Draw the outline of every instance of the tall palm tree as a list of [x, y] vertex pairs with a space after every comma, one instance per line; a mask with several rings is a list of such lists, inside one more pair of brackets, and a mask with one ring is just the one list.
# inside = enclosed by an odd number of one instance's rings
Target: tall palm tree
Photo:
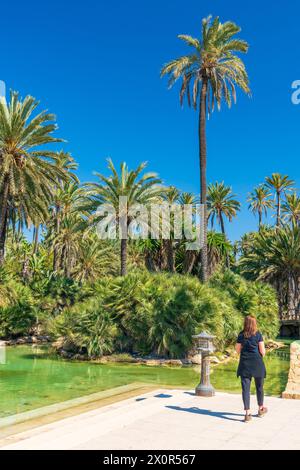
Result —
[[[191, 240], [190, 238], [192, 234], [191, 233], [188, 240], [186, 239], [185, 232], [185, 226], [184, 228], [184, 237], [183, 242], [184, 250], [184, 254], [182, 262], [182, 271], [185, 273], [191, 273], [197, 258], [199, 258], [197, 250], [188, 249], [188, 244], [190, 244]], [[196, 226], [196, 220], [197, 210], [196, 208], [199, 203], [199, 199], [192, 193], [188, 192], [181, 192], [178, 202], [184, 208], [185, 205], [192, 206], [192, 213], [194, 221], [193, 222]]]
[[[73, 246], [77, 247], [73, 249], [73, 253], [78, 252], [78, 245], [79, 241], [77, 237], [80, 237], [84, 234], [79, 235], [78, 231], [86, 229], [86, 225], [85, 221], [88, 215], [84, 210], [84, 206], [86, 202], [86, 193], [84, 188], [73, 182], [68, 177], [69, 181], [57, 186], [54, 196], [54, 204], [53, 211], [50, 212], [50, 217], [48, 221], [48, 242], [53, 252], [53, 270], [57, 272], [62, 269], [65, 273], [68, 271], [68, 277], [70, 277], [70, 271], [67, 266], [69, 260], [63, 255], [68, 249], [63, 245], [72, 239]], [[59, 206], [59, 211], [57, 210]]]
[[0, 264], [3, 263], [7, 228], [9, 221], [9, 207], [17, 207], [19, 216], [24, 220], [27, 225], [33, 220], [44, 220], [47, 215], [48, 208], [52, 194], [52, 188], [58, 177], [64, 179], [64, 172], [55, 166], [56, 154], [42, 148], [47, 144], [62, 141], [51, 134], [56, 130], [55, 116], [44, 111], [34, 116], [33, 114], [39, 104], [32, 96], [27, 96], [24, 100], [20, 100], [18, 92], [11, 92], [9, 104], [5, 99], [0, 99]]
[[[172, 214], [170, 214], [170, 231], [168, 234], [168, 238], [162, 240], [163, 250], [166, 255], [166, 260], [167, 270], [171, 272], [175, 272], [174, 244], [174, 218]], [[175, 186], [170, 186], [167, 190], [163, 196], [164, 201], [168, 204], [171, 209], [171, 205], [177, 204], [180, 194], [179, 190]]]
[[250, 93], [248, 78], [244, 64], [235, 52], [244, 53], [248, 51], [248, 44], [244, 41], [234, 37], [241, 29], [233, 22], [221, 23], [218, 17], [213, 20], [209, 17], [202, 20], [202, 32], [200, 40], [187, 35], [177, 36], [193, 49], [192, 53], [178, 58], [164, 65], [161, 71], [161, 76], [169, 75], [169, 87], [173, 86], [178, 79], [182, 79], [182, 85], [180, 91], [180, 102], [186, 96], [189, 104], [195, 108], [199, 107], [199, 120], [198, 129], [201, 197], [201, 203], [204, 207], [204, 218], [203, 235], [204, 243], [201, 253], [201, 276], [203, 281], [207, 281], [207, 187], [206, 174], [207, 160], [206, 137], [206, 125], [207, 111], [213, 110], [215, 102], [219, 109], [223, 98], [229, 107], [232, 101], [236, 101], [236, 86], [240, 87], [246, 94]]
[[256, 187], [253, 192], [249, 194], [247, 201], [249, 202], [249, 208], [254, 214], [258, 214], [259, 222], [259, 229], [261, 228], [263, 215], [267, 216], [267, 210], [273, 208], [273, 202], [271, 199], [272, 195], [267, 187], [263, 185]]
[[[97, 183], [86, 183], [87, 193], [90, 198], [90, 202], [87, 206], [91, 212], [95, 212], [102, 205], [109, 205], [114, 209], [116, 216], [116, 221], [119, 228], [119, 235], [121, 239], [121, 250], [120, 255], [121, 267], [120, 272], [121, 276], [126, 275], [127, 269], [127, 244], [128, 228], [135, 217], [131, 213], [134, 208], [137, 204], [141, 204], [145, 206], [157, 202], [162, 195], [165, 188], [161, 187], [161, 182], [156, 173], [146, 173], [142, 175], [147, 163], [142, 163], [134, 170], [129, 170], [125, 162], [121, 163], [120, 168], [120, 172], [117, 171], [111, 159], [108, 159], [108, 165], [111, 175], [107, 177], [99, 173], [95, 173], [99, 180]], [[99, 219], [96, 212], [92, 222], [97, 223], [102, 219], [102, 215]], [[127, 204], [123, 207], [119, 200], [122, 197], [126, 198]]]
[[71, 278], [79, 255], [80, 247], [85, 229], [87, 228], [86, 221], [83, 220], [80, 214], [72, 212], [74, 213], [68, 213], [62, 220], [59, 233], [54, 232], [50, 240], [53, 249], [57, 255], [59, 264], [55, 271], [61, 271], [66, 278]]
[[217, 233], [213, 231], [208, 231], [208, 260], [209, 274], [212, 275], [220, 264], [226, 262], [227, 266], [229, 264], [228, 261], [230, 258], [230, 256], [233, 252], [233, 248], [230, 242], [226, 238], [224, 234]]
[[273, 173], [270, 177], [266, 177], [266, 186], [270, 189], [275, 191], [276, 205], [276, 225], [278, 228], [281, 224], [281, 207], [282, 195], [293, 189], [294, 181], [289, 179], [288, 175], [282, 175], [278, 173]]
[[215, 184], [210, 184], [208, 187], [207, 203], [208, 209], [208, 216], [211, 220], [213, 227], [214, 219], [216, 218], [221, 228], [222, 234], [226, 237], [225, 230], [224, 217], [228, 218], [231, 222], [233, 218], [237, 216], [237, 213], [240, 209], [240, 202], [234, 199], [236, 195], [232, 194], [232, 190], [229, 186], [225, 186], [224, 182], [220, 183], [216, 182]]
[[300, 198], [295, 191], [294, 193], [286, 195], [286, 201], [283, 203], [282, 208], [282, 212], [284, 215], [285, 220], [292, 223], [295, 227], [300, 225]]
[[74, 278], [80, 282], [89, 281], [94, 282], [102, 275], [114, 273], [114, 269], [116, 265], [117, 257], [112, 244], [103, 243], [103, 240], [99, 240], [95, 233], [88, 233], [80, 240], [76, 263], [74, 269]]
[[[79, 179], [75, 173], [78, 167], [78, 165], [73, 158], [70, 153], [62, 151], [58, 152], [57, 151], [56, 166], [60, 169], [66, 173], [66, 180], [58, 179], [55, 186], [54, 190], [53, 199], [53, 208], [51, 216], [54, 217], [55, 222], [55, 226], [53, 228], [58, 236], [60, 229], [61, 219], [62, 215], [61, 214], [62, 204], [65, 202], [66, 192], [73, 192], [79, 183]], [[53, 263], [53, 268], [55, 272], [58, 268], [58, 255], [54, 250]]]

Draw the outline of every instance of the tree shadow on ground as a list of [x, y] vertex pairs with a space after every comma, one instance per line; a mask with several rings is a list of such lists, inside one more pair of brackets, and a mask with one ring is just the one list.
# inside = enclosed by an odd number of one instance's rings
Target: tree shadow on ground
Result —
[[227, 412], [218, 412], [205, 409], [201, 409], [197, 407], [184, 408], [182, 407], [169, 405], [165, 407], [173, 410], [180, 411], [181, 411], [203, 415], [210, 416], [222, 419], [227, 420], [238, 422], [243, 422], [243, 420], [241, 419], [232, 418], [231, 416], [242, 417], [243, 419], [244, 415], [242, 414]]

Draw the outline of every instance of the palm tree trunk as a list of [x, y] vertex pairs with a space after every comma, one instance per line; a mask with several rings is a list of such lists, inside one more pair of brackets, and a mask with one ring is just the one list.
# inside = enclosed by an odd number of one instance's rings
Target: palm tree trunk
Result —
[[127, 239], [121, 239], [121, 276], [125, 276], [127, 273]]
[[262, 214], [261, 210], [258, 211], [259, 221], [259, 231], [260, 231], [262, 224]]
[[39, 229], [39, 225], [38, 225], [34, 227], [33, 240], [33, 254], [36, 254], [38, 245]]
[[149, 272], [157, 272], [157, 267], [153, 258], [153, 254], [152, 254], [151, 250], [146, 250], [145, 255], [145, 265], [146, 267]]
[[19, 219], [18, 224], [18, 230], [17, 234], [18, 240], [20, 240], [22, 233], [22, 224], [21, 219]]
[[0, 234], [0, 266], [2, 266], [4, 261], [5, 252], [5, 248], [7, 229], [7, 213], [4, 217], [4, 224], [0, 224], [3, 226], [2, 227]]
[[197, 255], [197, 251], [187, 250], [186, 249], [183, 264], [183, 273], [188, 274], [189, 274], [192, 272], [196, 259]]
[[[222, 234], [223, 234], [225, 239], [226, 239], [225, 226], [223, 216], [221, 212], [220, 213], [219, 215], [221, 228]], [[229, 255], [230, 254], [226, 253], [226, 266], [229, 270], [230, 266], [230, 260]]]
[[281, 193], [277, 192], [277, 211], [276, 226], [279, 227], [280, 227], [281, 221], [281, 205], [280, 194]]
[[224, 221], [222, 213], [219, 214], [221, 229], [222, 233], [226, 239], [225, 227], [224, 222]]
[[208, 267], [207, 235], [207, 183], [206, 179], [207, 157], [206, 134], [206, 107], [207, 103], [208, 81], [206, 77], [203, 77], [202, 84], [200, 102], [198, 134], [199, 142], [199, 152], [200, 174], [200, 200], [203, 207], [203, 216], [204, 220], [202, 222], [203, 245], [201, 251], [201, 277], [203, 282], [206, 282], [208, 277], [207, 273]]
[[0, 218], [0, 266], [3, 265], [5, 252], [5, 246], [7, 229], [8, 215], [8, 199], [9, 185], [7, 179], [6, 179], [4, 183], [4, 187], [0, 203], [1, 203]]
[[[53, 271], [56, 272], [59, 270], [59, 266], [60, 262], [57, 247], [54, 247], [53, 254]], [[56, 236], [57, 236], [60, 230], [60, 206], [58, 205], [56, 205]]]
[[170, 272], [175, 272], [174, 249], [173, 251], [173, 242], [170, 238], [170, 240], [163, 240], [163, 242], [165, 246], [165, 250], [167, 263], [166, 262], [167, 268], [167, 270]]

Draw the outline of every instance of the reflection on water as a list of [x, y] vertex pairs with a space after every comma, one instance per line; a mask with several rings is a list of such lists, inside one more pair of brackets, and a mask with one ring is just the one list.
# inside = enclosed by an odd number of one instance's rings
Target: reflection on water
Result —
[[[84, 362], [77, 362], [65, 361], [50, 353], [48, 347], [17, 346], [7, 348], [7, 359], [6, 364], [0, 364], [0, 417], [6, 416], [103, 390], [135, 382], [152, 383], [160, 385], [166, 385], [189, 388], [193, 389], [199, 381], [199, 370], [192, 367], [158, 367], [130, 364], [95, 364]], [[266, 360], [267, 372], [266, 390], [268, 394], [279, 395], [284, 389], [286, 384], [289, 365], [289, 357], [281, 356], [278, 352], [269, 354]], [[236, 376], [237, 363], [234, 361], [227, 364], [215, 366], [211, 378], [213, 385], [220, 390], [235, 392], [240, 392], [240, 384]]]

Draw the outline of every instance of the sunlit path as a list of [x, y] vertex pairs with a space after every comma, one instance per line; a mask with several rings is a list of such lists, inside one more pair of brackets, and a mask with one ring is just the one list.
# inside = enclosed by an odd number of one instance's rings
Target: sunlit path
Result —
[[33, 429], [17, 435], [8, 437], [2, 444], [4, 449], [132, 449], [285, 449], [300, 449], [300, 401], [268, 397], [266, 403], [270, 410], [268, 415], [262, 419], [255, 417], [256, 407], [255, 398], [252, 397], [253, 418], [251, 423], [244, 425], [240, 395], [219, 393], [213, 398], [198, 398], [190, 391], [160, 389], [151, 392], [75, 416]]

